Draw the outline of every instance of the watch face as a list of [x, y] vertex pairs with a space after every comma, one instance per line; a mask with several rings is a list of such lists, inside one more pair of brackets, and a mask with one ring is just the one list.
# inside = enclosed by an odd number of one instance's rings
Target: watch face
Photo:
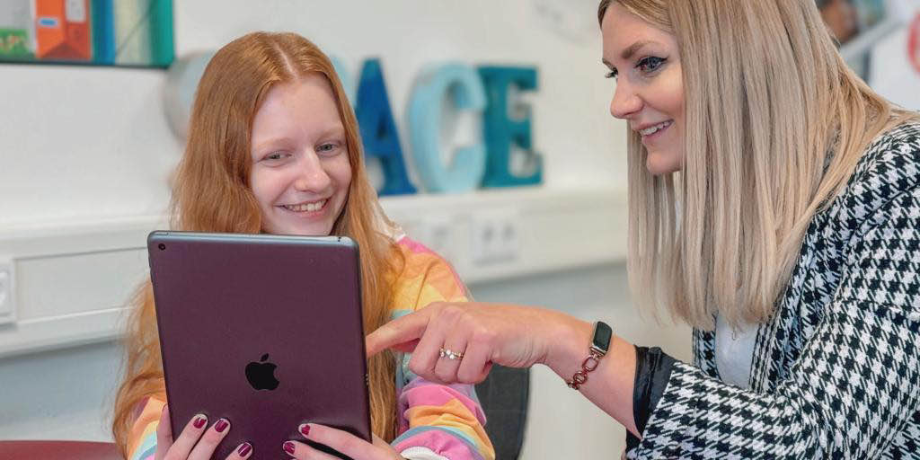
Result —
[[608, 351], [610, 342], [612, 337], [612, 329], [605, 323], [599, 321], [595, 323], [595, 328], [592, 341], [592, 345], [605, 353]]

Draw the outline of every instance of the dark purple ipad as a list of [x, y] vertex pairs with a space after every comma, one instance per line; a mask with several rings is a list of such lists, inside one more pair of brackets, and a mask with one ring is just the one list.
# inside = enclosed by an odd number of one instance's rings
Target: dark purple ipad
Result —
[[148, 236], [148, 249], [173, 435], [177, 436], [194, 414], [205, 413], [213, 425], [221, 416], [231, 421], [231, 430], [212, 458], [223, 459], [244, 440], [254, 444], [254, 458], [283, 458], [282, 442], [302, 438], [296, 431], [300, 423], [313, 422], [340, 428], [367, 440], [371, 438], [361, 302], [358, 246], [349, 238], [197, 233], [157, 231]]

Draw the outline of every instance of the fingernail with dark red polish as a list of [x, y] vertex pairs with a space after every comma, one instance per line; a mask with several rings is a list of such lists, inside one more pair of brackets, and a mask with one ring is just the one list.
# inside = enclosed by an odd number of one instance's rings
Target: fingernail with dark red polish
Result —
[[310, 430], [310, 426], [307, 424], [303, 424], [299, 427], [299, 431], [305, 436], [309, 436]]
[[199, 415], [194, 418], [193, 426], [198, 429], [202, 428], [207, 422], [207, 418], [201, 415]]
[[294, 455], [295, 451], [295, 446], [292, 442], [286, 441], [283, 445], [283, 450], [289, 454]]
[[244, 443], [239, 446], [239, 447], [237, 451], [238, 455], [243, 456], [245, 456], [252, 450], [252, 446], [248, 443]]
[[224, 419], [220, 419], [215, 426], [215, 430], [220, 433], [221, 433], [228, 427], [229, 423]]

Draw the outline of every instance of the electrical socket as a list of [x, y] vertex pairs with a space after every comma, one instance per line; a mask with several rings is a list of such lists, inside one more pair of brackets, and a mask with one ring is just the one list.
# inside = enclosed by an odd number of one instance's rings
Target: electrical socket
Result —
[[0, 324], [10, 323], [15, 320], [15, 284], [14, 267], [12, 259], [6, 258], [0, 258]]
[[418, 217], [414, 220], [400, 220], [399, 225], [408, 237], [422, 244], [450, 262], [455, 263], [454, 257], [457, 252], [454, 243], [455, 222], [447, 215], [427, 215], [423, 217]]
[[422, 241], [425, 245], [445, 259], [452, 263], [455, 263], [455, 255], [456, 250], [454, 246], [453, 236], [455, 224], [448, 216], [427, 216], [424, 223], [425, 231]]
[[518, 213], [514, 210], [492, 210], [474, 215], [471, 221], [471, 251], [473, 263], [480, 265], [488, 265], [512, 262], [518, 259], [520, 250], [520, 241], [518, 223]]

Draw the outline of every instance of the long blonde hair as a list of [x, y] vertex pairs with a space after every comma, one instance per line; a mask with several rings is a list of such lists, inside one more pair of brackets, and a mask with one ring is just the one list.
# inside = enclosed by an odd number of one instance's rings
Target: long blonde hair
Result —
[[645, 169], [647, 152], [637, 132], [628, 133], [629, 199], [629, 280], [638, 304], [656, 313], [664, 310], [698, 328], [713, 329], [716, 312], [733, 325], [768, 320], [792, 273], [807, 226], [816, 212], [844, 187], [865, 149], [877, 135], [917, 115], [896, 108], [873, 91], [844, 63], [812, 0], [601, 0], [598, 11], [599, 22], [614, 1], [653, 26], [675, 36], [679, 47], [685, 99], [685, 158], [681, 172], [655, 177]]
[[[251, 135], [252, 121], [265, 96], [275, 84], [296, 81], [311, 73], [323, 74], [332, 86], [345, 130], [352, 176], [347, 202], [332, 231], [334, 235], [350, 236], [361, 248], [361, 276], [365, 333], [369, 333], [389, 320], [393, 286], [404, 262], [401, 253], [382, 227], [392, 225], [384, 216], [365, 171], [357, 122], [338, 77], [328, 57], [310, 41], [296, 34], [259, 32], [246, 35], [226, 45], [211, 59], [199, 84], [192, 113], [188, 143], [174, 182], [171, 207], [172, 228], [187, 231], [257, 233], [263, 231], [260, 210], [249, 186]], [[117, 395], [112, 432], [124, 455], [136, 406], [150, 396], [166, 399], [152, 289], [148, 280], [138, 289], [124, 344], [127, 356], [125, 377]], [[371, 420], [373, 432], [385, 440], [393, 440], [396, 431], [395, 362], [390, 352], [369, 359]]]

